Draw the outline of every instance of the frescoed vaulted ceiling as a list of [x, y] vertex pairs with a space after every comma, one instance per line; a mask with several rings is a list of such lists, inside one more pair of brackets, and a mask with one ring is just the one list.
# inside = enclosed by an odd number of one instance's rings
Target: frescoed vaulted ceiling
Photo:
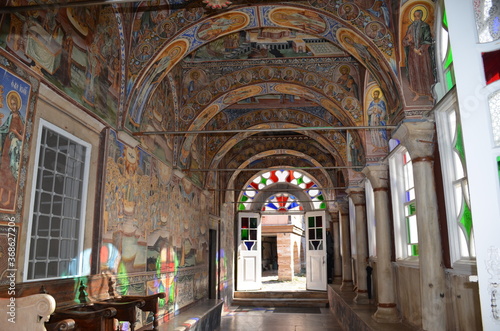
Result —
[[[67, 5], [74, 2], [12, 0], [3, 10], [1, 46], [11, 49], [26, 65], [37, 67], [45, 78], [114, 128], [134, 136], [150, 152], [188, 175], [203, 188], [241, 187], [259, 172], [235, 170], [301, 167], [325, 187], [355, 185], [362, 177], [360, 170], [366, 163], [378, 163], [387, 153], [391, 126], [404, 118], [417, 118], [432, 106], [432, 95], [414, 95], [408, 80], [404, 37], [415, 11], [419, 9], [425, 14], [423, 20], [432, 26], [434, 2], [430, 0], [409, 1], [371, 0], [317, 0], [284, 2], [262, 1], [207, 2], [189, 1], [86, 1], [86, 5]], [[51, 40], [49, 46], [63, 54], [57, 63], [43, 63], [29, 47], [37, 39]], [[9, 31], [28, 31], [27, 42], [12, 40]], [[387, 126], [388, 130], [366, 128]]]

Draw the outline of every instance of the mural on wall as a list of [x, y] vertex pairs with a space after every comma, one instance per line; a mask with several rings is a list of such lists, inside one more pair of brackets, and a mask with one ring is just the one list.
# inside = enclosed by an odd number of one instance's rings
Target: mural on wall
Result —
[[401, 15], [401, 28], [402, 34], [401, 48], [404, 52], [400, 55], [403, 60], [402, 66], [405, 74], [402, 76], [406, 90], [404, 91], [406, 99], [413, 102], [426, 103], [433, 103], [432, 91], [431, 89], [436, 80], [436, 70], [434, 40], [432, 33], [434, 24], [434, 10], [433, 5], [424, 1], [418, 1], [406, 6]]
[[21, 78], [0, 67], [0, 170], [0, 177], [2, 181], [0, 188], [0, 213], [13, 213], [15, 210], [21, 173], [22, 153], [25, 143], [27, 115], [29, 107], [30, 99], [31, 86]]
[[[103, 244], [110, 244], [118, 250], [121, 260], [121, 267], [127, 274], [144, 271], [171, 272], [179, 268], [200, 266], [205, 263], [208, 246], [208, 219], [204, 218], [206, 206], [200, 204], [200, 190], [185, 178], [181, 179], [172, 175], [172, 169], [138, 147], [133, 148], [118, 140], [115, 131], [109, 130], [109, 136], [104, 197], [103, 228]], [[101, 260], [101, 268], [104, 272], [109, 264]]]
[[[153, 131], [175, 131], [175, 114], [174, 95], [168, 79], [162, 81], [149, 99], [140, 127], [140, 131], [148, 132]], [[174, 136], [170, 135], [161, 135], [145, 135], [140, 137], [142, 144], [156, 156], [164, 162], [173, 163]]]
[[119, 95], [122, 74], [120, 62], [121, 56], [121, 50], [118, 26], [112, 7], [101, 7], [92, 6], [87, 7], [49, 9], [27, 12], [22, 11], [5, 15], [0, 30], [0, 46], [6, 48], [20, 60], [42, 75], [56, 87], [112, 125], [116, 124]]

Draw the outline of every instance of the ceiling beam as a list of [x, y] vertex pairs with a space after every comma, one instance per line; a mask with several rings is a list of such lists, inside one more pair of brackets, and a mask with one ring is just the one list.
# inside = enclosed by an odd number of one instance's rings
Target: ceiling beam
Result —
[[251, 188], [245, 189], [206, 189], [209, 191], [232, 191], [239, 192], [252, 191], [273, 192], [290, 192], [303, 191], [316, 190], [323, 191], [321, 190], [340, 189], [347, 189], [349, 188], [344, 186], [342, 187], [313, 187], [305, 189], [300, 188], [290, 189], [249, 189]]
[[249, 129], [242, 129], [220, 130], [203, 130], [181, 131], [150, 131], [136, 132], [132, 133], [133, 136], [156, 135], [173, 135], [196, 134], [202, 134], [209, 133], [207, 134], [224, 133], [233, 133], [256, 132], [279, 132], [290, 131], [294, 132], [301, 131], [332, 131], [355, 130], [371, 130], [390, 129], [394, 129], [398, 126], [390, 125], [385, 126], [339, 126], [317, 127], [308, 127], [286, 128], [271, 128]]
[[178, 169], [184, 172], [209, 172], [214, 171], [214, 172], [237, 171], [253, 171], [276, 170], [313, 170], [317, 169], [322, 170], [322, 169], [326, 170], [337, 169], [357, 169], [364, 168], [361, 166], [333, 166], [329, 167], [292, 167], [288, 168], [286, 167], [280, 168], [282, 167], [274, 168], [238, 168], [208, 169], [210, 168], [204, 169]]

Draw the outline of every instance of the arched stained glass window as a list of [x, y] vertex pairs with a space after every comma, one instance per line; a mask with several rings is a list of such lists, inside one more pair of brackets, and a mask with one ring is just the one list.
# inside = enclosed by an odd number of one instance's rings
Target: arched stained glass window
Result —
[[[270, 185], [277, 183], [288, 183], [294, 185], [303, 190], [310, 198], [314, 209], [317, 210], [326, 209], [326, 203], [322, 192], [316, 183], [312, 179], [302, 172], [293, 170], [273, 170], [254, 177], [246, 187], [240, 196], [238, 207], [238, 211], [245, 211], [252, 210], [252, 206], [253, 200], [257, 195], [261, 191]], [[271, 202], [271, 198], [277, 199], [278, 195], [281, 199], [285, 199], [284, 193], [281, 193], [269, 198], [262, 210], [265, 208], [270, 208], [268, 210], [274, 210], [278, 211], [279, 209], [274, 209], [267, 204]], [[288, 200], [292, 199], [290, 195], [286, 195]], [[293, 200], [297, 200], [294, 196]]]
[[302, 206], [295, 196], [285, 193], [280, 193], [270, 196], [266, 201], [263, 207], [262, 206], [262, 211], [275, 211], [279, 212], [298, 211], [304, 211]]

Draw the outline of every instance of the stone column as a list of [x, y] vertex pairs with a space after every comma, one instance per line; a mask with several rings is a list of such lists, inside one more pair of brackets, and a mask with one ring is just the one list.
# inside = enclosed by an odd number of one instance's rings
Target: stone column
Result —
[[353, 285], [351, 259], [352, 259], [351, 252], [349, 217], [349, 209], [347, 203], [339, 203], [339, 213], [340, 233], [342, 240], [342, 283], [340, 289], [342, 291], [352, 291], [354, 287]]
[[332, 226], [334, 245], [334, 250], [333, 265], [334, 269], [333, 274], [333, 283], [341, 283], [342, 279], [342, 261], [340, 251], [340, 218], [339, 211], [332, 213]]
[[291, 233], [278, 233], [277, 236], [278, 265], [278, 281], [292, 281], [294, 274], [293, 263], [294, 265], [293, 256], [293, 249], [291, 237]]
[[436, 197], [435, 183], [433, 167], [434, 163], [433, 153], [436, 142], [434, 140], [435, 128], [433, 122], [406, 122], [401, 125], [392, 136], [397, 139], [406, 147], [412, 160], [414, 181], [416, 212], [419, 247], [420, 281], [422, 316], [422, 329], [426, 331], [439, 330], [446, 330], [445, 290], [445, 276], [442, 264], [442, 249], [438, 217], [438, 209]]
[[387, 164], [382, 164], [378, 165], [371, 165], [364, 168], [363, 172], [370, 181], [374, 192], [376, 231], [377, 283], [378, 302], [377, 309], [373, 317], [377, 322], [386, 323], [395, 323], [400, 321], [400, 315], [396, 307], [395, 299], [394, 276], [391, 261], [392, 243], [389, 204], [389, 199], [388, 195], [389, 187], [389, 177]]
[[367, 233], [366, 210], [364, 188], [351, 188], [346, 190], [355, 207], [356, 240], [357, 256], [357, 294], [354, 300], [355, 303], [362, 304], [368, 304], [369, 302], [367, 286], [367, 272], [366, 270], [368, 254]]

